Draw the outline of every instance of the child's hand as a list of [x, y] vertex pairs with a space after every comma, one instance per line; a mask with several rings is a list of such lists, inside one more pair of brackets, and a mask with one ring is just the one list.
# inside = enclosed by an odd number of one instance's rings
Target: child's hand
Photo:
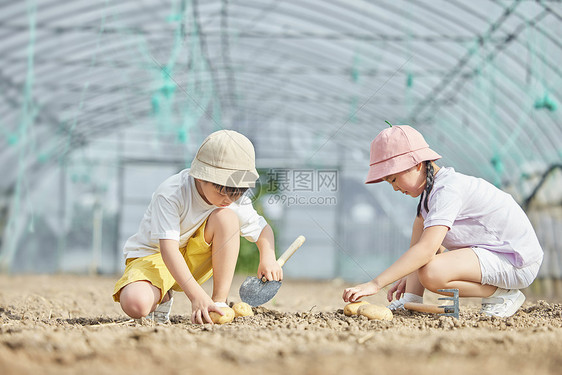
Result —
[[281, 267], [274, 258], [269, 259], [261, 260], [258, 268], [257, 274], [258, 278], [262, 278], [264, 276], [269, 281], [273, 280], [280, 281], [283, 279], [283, 272]]
[[358, 285], [357, 286], [345, 289], [343, 296], [343, 300], [346, 302], [355, 302], [362, 297], [372, 295], [377, 293], [381, 288], [373, 281], [371, 281], [366, 283]]
[[405, 277], [396, 282], [390, 289], [387, 294], [387, 298], [389, 302], [392, 302], [394, 292], [396, 292], [396, 294], [394, 298], [397, 300], [399, 300], [401, 296], [405, 293], [406, 283], [407, 278]]
[[221, 315], [225, 315], [220, 308], [216, 306], [214, 301], [206, 294], [205, 295], [197, 299], [192, 300], [192, 308], [191, 323], [196, 324], [213, 323], [209, 314], [210, 311], [214, 311]]

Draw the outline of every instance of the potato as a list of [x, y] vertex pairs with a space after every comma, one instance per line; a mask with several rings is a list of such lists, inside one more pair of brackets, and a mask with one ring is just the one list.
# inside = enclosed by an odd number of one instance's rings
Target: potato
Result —
[[231, 322], [234, 318], [235, 317], [235, 313], [233, 309], [229, 307], [219, 307], [224, 314], [223, 316], [222, 316], [216, 312], [212, 311], [209, 314], [213, 323], [218, 324], [223, 324]]
[[346, 316], [357, 315], [358, 308], [361, 306], [370, 304], [366, 301], [357, 301], [359, 302], [355, 302], [347, 304], [344, 308], [344, 313]]
[[392, 321], [393, 317], [392, 311], [388, 308], [384, 306], [378, 305], [365, 305], [359, 307], [357, 313], [360, 315], [366, 316], [369, 320], [387, 320]]
[[244, 302], [238, 302], [232, 306], [232, 310], [233, 309], [235, 313], [235, 317], [253, 316], [254, 314], [252, 309], [250, 305]]

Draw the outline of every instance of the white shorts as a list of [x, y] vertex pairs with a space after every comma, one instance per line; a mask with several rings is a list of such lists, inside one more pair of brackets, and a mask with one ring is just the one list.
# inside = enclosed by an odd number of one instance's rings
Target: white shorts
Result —
[[538, 273], [542, 260], [536, 262], [530, 265], [520, 268], [515, 267], [508, 259], [507, 255], [500, 253], [477, 247], [472, 247], [472, 249], [478, 257], [481, 269], [482, 277], [481, 283], [485, 285], [491, 285], [506, 289], [520, 289], [528, 287], [534, 280]]

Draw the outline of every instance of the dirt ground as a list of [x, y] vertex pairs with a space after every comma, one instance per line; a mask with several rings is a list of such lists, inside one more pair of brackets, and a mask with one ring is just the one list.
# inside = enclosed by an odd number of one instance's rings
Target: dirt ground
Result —
[[[203, 374], [368, 374], [390, 373], [395, 374], [559, 374], [562, 367], [562, 304], [529, 297], [521, 310], [513, 317], [506, 319], [479, 316], [477, 300], [461, 299], [461, 319], [413, 312], [397, 312], [392, 321], [370, 321], [363, 317], [347, 317], [342, 313], [341, 291], [350, 284], [341, 281], [311, 282], [286, 280], [274, 300], [255, 310], [255, 317], [237, 318], [232, 324], [195, 326], [189, 322], [190, 304], [185, 295], [176, 293], [171, 325], [156, 325], [146, 322], [138, 324], [128, 319], [110, 297], [116, 277], [94, 277], [65, 275], [47, 276], [0, 276], [0, 374]], [[239, 302], [238, 288], [244, 278], [236, 277], [229, 301]], [[381, 294], [366, 299], [371, 303], [385, 305], [385, 297]], [[437, 303], [436, 295], [429, 295], [428, 301]], [[204, 286], [209, 291], [210, 282]]]

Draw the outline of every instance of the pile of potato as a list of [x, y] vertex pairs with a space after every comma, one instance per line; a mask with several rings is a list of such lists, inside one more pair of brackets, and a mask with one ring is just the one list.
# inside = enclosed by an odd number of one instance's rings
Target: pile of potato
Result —
[[366, 301], [357, 301], [359, 302], [348, 303], [344, 308], [344, 314], [347, 316], [358, 315], [362, 315], [366, 317], [370, 320], [386, 320], [390, 321], [394, 318], [391, 310], [384, 306], [377, 305], [373, 305]]
[[[362, 315], [366, 317], [370, 320], [386, 320], [390, 321], [394, 318], [391, 310], [384, 306], [377, 305], [373, 305], [366, 301], [361, 301], [347, 304], [344, 308], [344, 314], [347, 316], [358, 315]], [[253, 316], [254, 314], [251, 306], [243, 302], [239, 302], [230, 307], [220, 307], [224, 314], [222, 316], [215, 312], [210, 312], [210, 316], [214, 324], [223, 324], [232, 322], [235, 317]]]
[[225, 315], [221, 315], [215, 312], [210, 312], [209, 314], [213, 323], [218, 324], [222, 324], [229, 323], [236, 317], [253, 316], [254, 314], [252, 309], [250, 305], [246, 303], [242, 302], [238, 302], [231, 307], [222, 307], [220, 308]]

